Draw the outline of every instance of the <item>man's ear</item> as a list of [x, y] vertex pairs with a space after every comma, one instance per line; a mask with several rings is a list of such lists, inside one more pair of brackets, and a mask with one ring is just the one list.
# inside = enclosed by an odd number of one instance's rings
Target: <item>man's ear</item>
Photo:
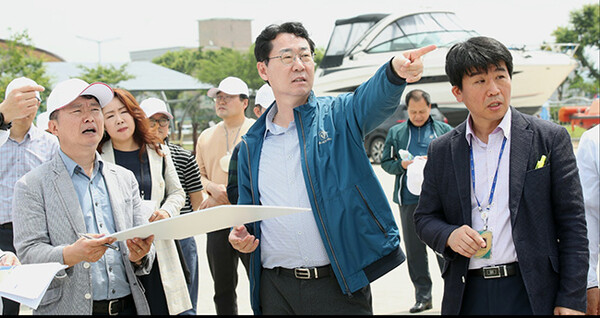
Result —
[[259, 75], [264, 81], [268, 81], [267, 68], [267, 64], [266, 66], [265, 62], [257, 62], [257, 68]]
[[53, 134], [53, 135], [58, 136], [58, 127], [56, 118], [48, 121], [48, 131]]
[[458, 102], [462, 102], [463, 101], [462, 92], [460, 88], [457, 87], [459, 86], [453, 86], [451, 90], [451, 91], [455, 97]]

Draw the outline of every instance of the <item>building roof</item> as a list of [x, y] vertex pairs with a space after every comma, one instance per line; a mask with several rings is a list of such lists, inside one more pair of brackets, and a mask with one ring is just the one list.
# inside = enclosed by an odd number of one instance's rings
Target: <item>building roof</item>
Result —
[[[195, 78], [186, 74], [172, 70], [162, 66], [146, 61], [129, 62], [126, 71], [136, 77], [126, 81], [119, 82], [118, 86], [129, 91], [165, 91], [180, 90], [189, 91], [211, 89], [212, 85], [200, 82]], [[51, 76], [52, 88], [58, 83], [67, 79], [80, 76], [83, 70], [77, 66], [82, 65], [88, 68], [93, 68], [97, 66], [97, 63], [80, 63], [58, 62], [45, 62], [47, 74]], [[112, 65], [118, 68], [125, 63], [102, 63], [103, 66]]]
[[[42, 59], [45, 61], [50, 62], [59, 62], [64, 61], [64, 59], [57, 55], [53, 53], [40, 48], [34, 47], [32, 46], [33, 55]], [[5, 48], [7, 45], [8, 40], [0, 39], [0, 48]]]

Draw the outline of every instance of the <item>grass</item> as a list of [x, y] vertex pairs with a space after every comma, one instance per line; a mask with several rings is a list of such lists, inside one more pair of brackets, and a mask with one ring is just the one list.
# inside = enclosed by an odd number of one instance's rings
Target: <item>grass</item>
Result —
[[579, 139], [583, 133], [584, 132], [587, 130], [582, 127], [578, 126], [575, 126], [573, 127], [569, 124], [562, 124], [563, 127], [565, 127], [570, 135], [571, 139]]

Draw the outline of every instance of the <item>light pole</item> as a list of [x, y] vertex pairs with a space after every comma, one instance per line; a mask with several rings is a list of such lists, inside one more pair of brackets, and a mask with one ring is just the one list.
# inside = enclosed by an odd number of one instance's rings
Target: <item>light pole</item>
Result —
[[97, 40], [84, 37], [77, 35], [78, 38], [89, 41], [96, 42], [98, 45], [98, 64], [101, 64], [101, 44], [104, 42], [112, 41], [120, 39], [120, 37], [107, 39], [101, 40]]

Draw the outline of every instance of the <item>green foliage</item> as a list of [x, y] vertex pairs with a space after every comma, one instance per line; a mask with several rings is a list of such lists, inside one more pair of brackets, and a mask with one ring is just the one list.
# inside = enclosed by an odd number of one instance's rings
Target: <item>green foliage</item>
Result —
[[200, 81], [217, 86], [225, 78], [229, 76], [234, 76], [239, 78], [245, 82], [250, 89], [258, 90], [264, 83], [258, 74], [256, 64], [256, 60], [254, 56], [254, 46], [251, 46], [247, 51], [243, 52], [228, 48], [222, 48], [218, 50], [205, 51], [202, 59], [198, 61], [198, 71], [197, 76]]
[[197, 70], [199, 67], [199, 62], [203, 57], [203, 53], [200, 49], [196, 50], [184, 49], [185, 50], [174, 51], [170, 51], [166, 53], [161, 56], [155, 58], [151, 61], [154, 63], [168, 68], [191, 76], [196, 76]]
[[18, 32], [12, 35], [6, 42], [6, 48], [0, 49], [0, 99], [4, 99], [6, 86], [15, 78], [24, 76], [36, 81], [39, 85], [43, 86], [47, 89], [41, 93], [42, 100], [45, 100], [49, 93], [50, 83], [50, 78], [46, 75], [46, 71], [43, 59], [34, 55], [34, 48], [27, 31]]
[[78, 66], [83, 72], [80, 76], [81, 79], [89, 83], [98, 82], [102, 82], [107, 84], [112, 87], [118, 87], [118, 83], [131, 79], [136, 77], [126, 71], [128, 64], [124, 64], [117, 68], [113, 65], [98, 65], [94, 68], [89, 68], [83, 65]]
[[[588, 59], [583, 52], [587, 48], [596, 51], [600, 50], [600, 5], [596, 4], [584, 5], [582, 9], [572, 11], [570, 14], [570, 25], [566, 27], [559, 27], [552, 33], [557, 43], [576, 43], [581, 44], [575, 52], [574, 56], [580, 63], [582, 67], [575, 70], [575, 77], [569, 82], [570, 88], [591, 95], [597, 94], [600, 82], [600, 73], [594, 64], [595, 57]], [[592, 82], [585, 81], [583, 76], [587, 72]]]

